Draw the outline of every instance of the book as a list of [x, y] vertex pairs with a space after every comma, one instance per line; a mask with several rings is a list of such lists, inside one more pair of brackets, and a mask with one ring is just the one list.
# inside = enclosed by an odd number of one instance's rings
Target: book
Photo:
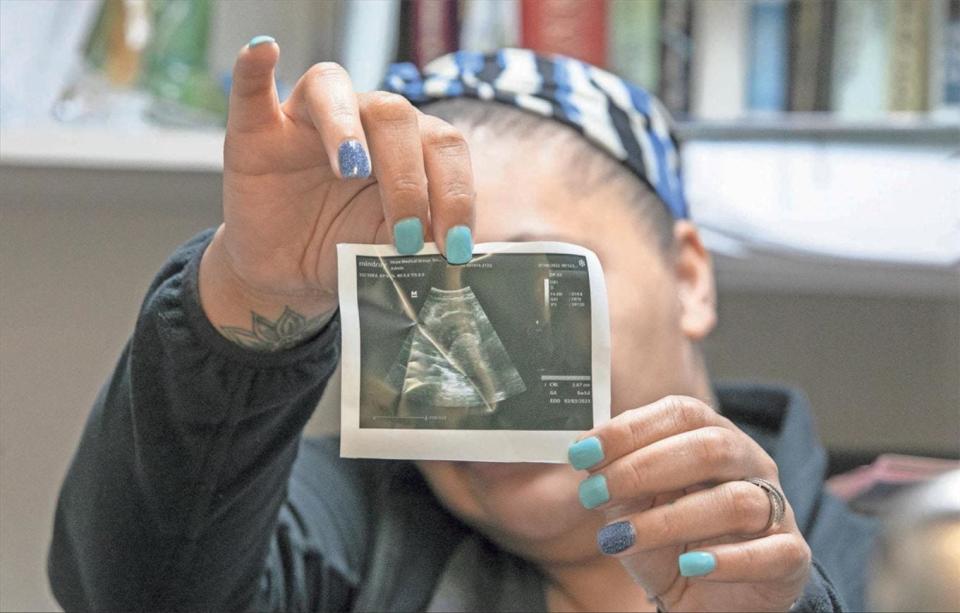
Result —
[[517, 47], [520, 43], [520, 8], [517, 0], [464, 0], [462, 12], [463, 16], [460, 33], [460, 49], [482, 52], [490, 52], [502, 48]]
[[608, 22], [609, 42], [608, 55], [610, 67], [617, 74], [652, 92], [656, 92], [659, 82], [660, 54], [660, 5], [658, 0], [611, 0], [608, 6]]
[[829, 111], [829, 94], [833, 39], [833, 21], [835, 6], [834, 0], [799, 0], [790, 4], [791, 15], [790, 50], [790, 74], [788, 90], [789, 110], [800, 112]]
[[697, 2], [693, 8], [692, 38], [694, 43], [690, 72], [691, 116], [702, 119], [735, 119], [743, 116], [746, 108], [747, 50], [748, 22], [750, 0], [715, 0], [708, 2]]
[[754, 0], [750, 6], [749, 23], [749, 30], [747, 92], [747, 108], [752, 111], [775, 112], [787, 110], [788, 64], [788, 5], [786, 0]]
[[598, 1], [570, 0], [524, 0], [521, 4], [521, 45], [540, 53], [554, 53], [566, 55], [599, 66], [606, 66], [607, 33], [606, 28], [606, 3]]
[[859, 118], [879, 114], [889, 110], [888, 97], [890, 41], [890, 24], [892, 17], [892, 4], [890, 0], [838, 0], [836, 11], [831, 89], [831, 108], [842, 116]]
[[891, 33], [891, 45], [889, 65], [889, 106], [891, 111], [912, 111], [916, 112], [926, 110], [928, 85], [927, 80], [928, 73], [927, 52], [929, 17], [929, 2], [925, 0], [894, 0]]
[[893, 454], [884, 454], [877, 457], [872, 464], [859, 467], [848, 472], [830, 478], [825, 486], [832, 494], [845, 501], [858, 512], [875, 515], [886, 509], [895, 495], [907, 489], [930, 481], [949, 472], [960, 470], [960, 462], [954, 460]]
[[356, 91], [363, 92], [372, 90], [378, 87], [390, 62], [394, 60], [397, 54], [398, 30], [400, 7], [400, 0], [380, 0], [376, 2], [352, 2], [344, 3], [342, 13], [340, 63], [350, 74]]
[[929, 93], [928, 106], [935, 117], [960, 119], [960, 0], [934, 0], [930, 12], [930, 16]]
[[458, 25], [457, 4], [456, 0], [413, 0], [411, 4], [412, 9], [411, 18], [413, 49], [413, 60], [420, 68], [430, 61], [452, 51], [456, 50], [458, 41]]
[[661, 63], [659, 96], [665, 107], [675, 116], [686, 116], [689, 111], [689, 74], [692, 51], [691, 26], [692, 18], [692, 5], [690, 0], [671, 0], [662, 4], [661, 29]]

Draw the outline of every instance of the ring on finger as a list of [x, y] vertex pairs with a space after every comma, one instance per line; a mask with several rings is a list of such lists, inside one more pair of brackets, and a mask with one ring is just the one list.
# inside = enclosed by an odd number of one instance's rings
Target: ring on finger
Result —
[[746, 478], [742, 480], [752, 484], [761, 488], [766, 494], [771, 506], [769, 517], [767, 524], [761, 533], [766, 533], [780, 526], [785, 515], [786, 509], [786, 498], [779, 488], [769, 481], [761, 478]]

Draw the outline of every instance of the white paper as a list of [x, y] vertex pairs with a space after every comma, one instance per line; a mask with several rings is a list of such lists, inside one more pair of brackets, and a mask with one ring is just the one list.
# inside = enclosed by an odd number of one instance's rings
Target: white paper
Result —
[[559, 242], [479, 243], [469, 264], [450, 266], [431, 243], [415, 256], [400, 256], [392, 245], [338, 245], [339, 289], [342, 334], [341, 451], [342, 457], [509, 462], [565, 462], [567, 447], [582, 432], [610, 418], [610, 329], [605, 283], [598, 257], [583, 247]]

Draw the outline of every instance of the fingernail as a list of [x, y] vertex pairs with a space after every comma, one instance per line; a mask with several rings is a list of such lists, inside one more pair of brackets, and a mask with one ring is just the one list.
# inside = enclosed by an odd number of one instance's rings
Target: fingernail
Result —
[[568, 458], [572, 466], [577, 470], [582, 470], [587, 469], [597, 464], [603, 460], [604, 456], [600, 441], [595, 435], [569, 445], [568, 450]]
[[410, 217], [399, 220], [394, 226], [394, 239], [396, 248], [401, 255], [411, 255], [417, 253], [423, 246], [423, 230], [421, 220], [417, 217]]
[[628, 521], [619, 521], [610, 524], [602, 528], [598, 533], [597, 540], [599, 548], [604, 554], [611, 555], [619, 553], [631, 547], [635, 542], [636, 534], [633, 525]]
[[364, 178], [369, 177], [371, 171], [370, 160], [362, 144], [357, 140], [350, 139], [341, 143], [338, 149], [338, 164], [342, 178]]
[[681, 554], [678, 559], [679, 569], [682, 576], [687, 577], [695, 577], [707, 575], [716, 569], [716, 558], [712, 553], [695, 551]]
[[582, 505], [588, 509], [592, 509], [601, 505], [608, 501], [610, 498], [605, 477], [602, 475], [593, 475], [580, 483], [579, 488], [579, 498]]
[[259, 45], [266, 43], [272, 43], [276, 42], [272, 36], [266, 35], [257, 35], [252, 38], [248, 43], [248, 48], [253, 48]]
[[472, 256], [473, 248], [473, 242], [472, 233], [469, 227], [464, 225], [457, 225], [448, 230], [446, 238], [446, 258], [450, 264], [459, 265], [469, 262]]

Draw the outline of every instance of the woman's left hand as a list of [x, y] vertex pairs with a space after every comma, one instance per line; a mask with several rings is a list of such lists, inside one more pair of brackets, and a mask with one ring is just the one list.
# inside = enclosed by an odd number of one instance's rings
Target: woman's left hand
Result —
[[[703, 402], [689, 397], [668, 397], [650, 405], [625, 412], [584, 435], [571, 449], [571, 460], [576, 468], [588, 468], [591, 475], [580, 486], [581, 503], [604, 512], [608, 522], [597, 537], [603, 551], [616, 557], [663, 610], [787, 610], [799, 598], [810, 573], [811, 551], [797, 527], [792, 509], [784, 497], [783, 517], [773, 525], [775, 495], [744, 479], [761, 478], [781, 491], [776, 463], [754, 440]], [[593, 466], [582, 466], [602, 456]]]

